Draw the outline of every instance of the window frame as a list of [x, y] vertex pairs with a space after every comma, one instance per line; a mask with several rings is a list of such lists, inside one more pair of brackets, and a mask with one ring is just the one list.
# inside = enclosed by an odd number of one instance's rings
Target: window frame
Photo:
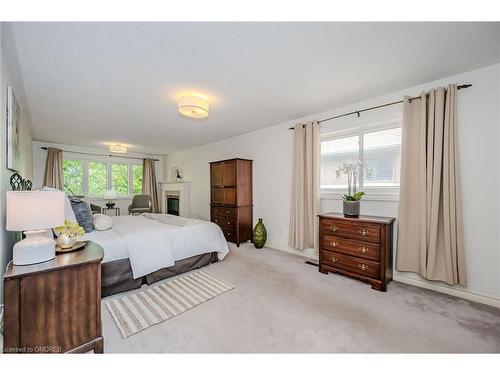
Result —
[[81, 194], [90, 199], [97, 200], [105, 200], [104, 196], [89, 195], [88, 182], [88, 166], [89, 162], [97, 162], [106, 163], [107, 168], [106, 169], [107, 173], [106, 180], [106, 190], [112, 189], [112, 184], [111, 165], [114, 163], [123, 164], [127, 164], [128, 171], [127, 175], [128, 181], [128, 195], [117, 195], [116, 200], [125, 199], [130, 200], [133, 196], [133, 165], [142, 165], [142, 161], [138, 160], [134, 161], [134, 160], [115, 157], [111, 159], [108, 157], [99, 158], [101, 157], [71, 154], [71, 152], [67, 152], [67, 155], [63, 156], [63, 161], [70, 160], [81, 161], [83, 170], [82, 184], [83, 186]]
[[[379, 122], [374, 122], [361, 126], [351, 127], [345, 130], [325, 132], [320, 135], [320, 142], [322, 142], [354, 136], [358, 136], [358, 142], [359, 146], [358, 151], [358, 158], [364, 165], [364, 134], [369, 133], [398, 128], [402, 128], [402, 123], [401, 119], [392, 119]], [[364, 173], [360, 173], [358, 180], [358, 190], [366, 193], [362, 200], [391, 201], [399, 201], [399, 193], [400, 187], [376, 186], [364, 186]], [[346, 188], [322, 188], [320, 184], [320, 199], [327, 199], [342, 200], [342, 195], [346, 193]]]

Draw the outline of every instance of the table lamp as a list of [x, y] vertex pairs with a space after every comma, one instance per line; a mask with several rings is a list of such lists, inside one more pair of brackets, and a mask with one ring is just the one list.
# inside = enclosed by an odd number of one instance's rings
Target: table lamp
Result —
[[108, 200], [107, 204], [105, 205], [109, 208], [113, 208], [115, 204], [112, 200], [117, 198], [117, 194], [116, 191], [112, 190], [105, 190], [104, 197], [104, 198]]
[[6, 229], [10, 231], [24, 231], [26, 238], [16, 243], [13, 248], [13, 264], [17, 266], [33, 264], [50, 260], [55, 257], [55, 242], [51, 233], [46, 233], [50, 229], [59, 226], [64, 225], [65, 219], [65, 194], [61, 191], [6, 191]]

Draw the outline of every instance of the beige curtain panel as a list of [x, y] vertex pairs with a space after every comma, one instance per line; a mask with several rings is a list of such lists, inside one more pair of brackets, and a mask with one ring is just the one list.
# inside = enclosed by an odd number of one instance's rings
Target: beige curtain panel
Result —
[[63, 171], [63, 151], [59, 149], [53, 148], [48, 148], [43, 182], [44, 186], [64, 190]]
[[158, 200], [157, 185], [155, 167], [155, 163], [154, 159], [143, 159], [143, 180], [142, 193], [145, 194], [150, 195], [152, 203], [152, 213], [160, 213]]
[[466, 286], [466, 267], [464, 253], [460, 174], [458, 143], [456, 85], [449, 85], [447, 89], [441, 87], [422, 94], [420, 99], [411, 100], [406, 97], [403, 104], [403, 123], [399, 220], [399, 234], [396, 264], [396, 270], [414, 272], [429, 280], [443, 281], [448, 284]]
[[317, 232], [319, 207], [320, 177], [320, 128], [316, 121], [305, 125], [299, 124], [295, 126], [294, 131], [293, 161], [292, 182], [292, 193], [289, 229], [289, 245], [296, 249], [302, 250], [308, 248], [318, 248], [318, 230]]

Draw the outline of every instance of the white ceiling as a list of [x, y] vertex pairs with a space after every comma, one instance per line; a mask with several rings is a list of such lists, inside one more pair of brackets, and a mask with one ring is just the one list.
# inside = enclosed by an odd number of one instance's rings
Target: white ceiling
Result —
[[[500, 61], [500, 23], [13, 23], [12, 28], [36, 140], [79, 145], [103, 147], [104, 142], [120, 142], [131, 145], [130, 151], [165, 154], [279, 123], [494, 63]], [[188, 121], [177, 114], [175, 96], [184, 89], [193, 89], [209, 96], [211, 105], [209, 119], [200, 121]]]

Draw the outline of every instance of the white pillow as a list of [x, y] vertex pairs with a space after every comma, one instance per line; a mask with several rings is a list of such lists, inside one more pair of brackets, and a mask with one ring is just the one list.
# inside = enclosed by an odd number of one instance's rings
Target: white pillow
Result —
[[[77, 222], [77, 220], [73, 210], [69, 199], [67, 195], [65, 195], [65, 220], [71, 221], [73, 222]], [[40, 190], [45, 191], [60, 191], [59, 189], [55, 188], [48, 187], [44, 187]]]
[[109, 216], [102, 214], [97, 213], [93, 215], [93, 224], [95, 229], [99, 231], [103, 231], [108, 230], [112, 227], [112, 220]]

